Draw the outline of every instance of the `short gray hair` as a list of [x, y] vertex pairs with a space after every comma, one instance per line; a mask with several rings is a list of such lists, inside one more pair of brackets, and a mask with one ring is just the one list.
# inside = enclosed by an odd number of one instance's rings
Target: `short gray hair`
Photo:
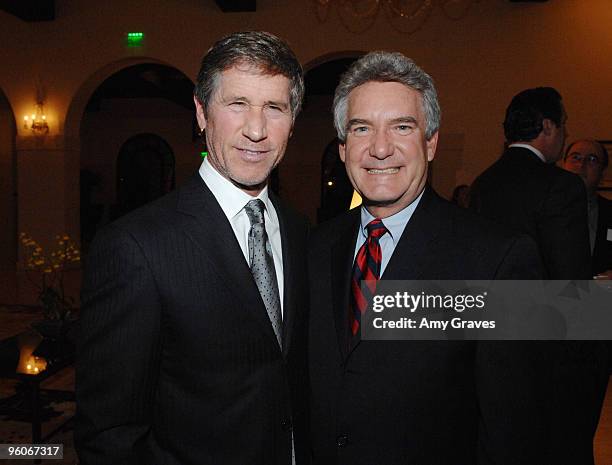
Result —
[[430, 140], [439, 129], [441, 114], [433, 79], [419, 67], [409, 58], [398, 52], [373, 51], [365, 55], [353, 63], [350, 67], [342, 76], [335, 92], [333, 104], [334, 124], [340, 141], [344, 143], [346, 139], [348, 116], [348, 99], [350, 92], [359, 86], [371, 82], [397, 82], [405, 85], [415, 90], [421, 94], [424, 115], [426, 123], [425, 134], [426, 139]]
[[217, 89], [222, 72], [234, 66], [243, 64], [255, 67], [265, 74], [286, 76], [290, 81], [290, 107], [292, 115], [294, 121], [301, 108], [304, 94], [304, 87], [303, 70], [294, 53], [286, 42], [273, 34], [261, 31], [246, 31], [233, 33], [218, 40], [208, 51], [202, 60], [194, 91], [195, 95], [206, 111], [213, 93]]

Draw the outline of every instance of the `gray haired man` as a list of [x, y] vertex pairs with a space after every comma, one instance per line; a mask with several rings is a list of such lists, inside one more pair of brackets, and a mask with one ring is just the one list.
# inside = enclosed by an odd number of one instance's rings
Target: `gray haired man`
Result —
[[361, 339], [361, 326], [370, 310], [360, 282], [383, 280], [526, 279], [539, 277], [540, 265], [534, 243], [528, 238], [508, 235], [473, 214], [440, 198], [427, 183], [428, 164], [435, 158], [441, 114], [432, 78], [401, 53], [373, 52], [356, 61], [339, 81], [334, 100], [334, 119], [340, 143], [339, 150], [353, 186], [363, 198], [363, 205], [319, 227], [311, 237], [309, 255], [311, 306], [309, 322], [309, 360], [312, 396], [311, 410], [314, 464], [368, 465], [433, 464], [473, 465], [477, 463], [515, 464], [541, 464], [540, 441], [545, 430], [546, 409], [537, 402], [543, 389], [531, 364], [528, 346], [457, 341], [377, 341]]

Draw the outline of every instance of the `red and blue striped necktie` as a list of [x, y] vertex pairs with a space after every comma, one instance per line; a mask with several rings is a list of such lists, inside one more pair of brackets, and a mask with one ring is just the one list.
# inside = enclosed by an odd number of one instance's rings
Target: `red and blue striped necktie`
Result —
[[352, 304], [349, 313], [349, 326], [352, 336], [356, 336], [360, 329], [362, 317], [365, 312], [375, 293], [377, 281], [380, 279], [380, 274], [382, 258], [382, 251], [378, 240], [388, 231], [380, 219], [376, 218], [366, 225], [368, 233], [367, 239], [358, 251], [355, 260], [353, 269], [351, 286], [352, 290]]

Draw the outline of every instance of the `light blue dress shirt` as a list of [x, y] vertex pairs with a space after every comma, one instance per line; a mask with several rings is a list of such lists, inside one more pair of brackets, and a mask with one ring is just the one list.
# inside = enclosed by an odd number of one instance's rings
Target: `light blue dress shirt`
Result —
[[[381, 220], [388, 231], [379, 240], [382, 251], [381, 276], [382, 277], [387, 265], [404, 230], [419, 203], [424, 191], [424, 189], [415, 200], [405, 208], [393, 215]], [[368, 235], [366, 225], [376, 218], [368, 211], [366, 207], [361, 206], [361, 222], [355, 246], [354, 257], [355, 258], [360, 248], [367, 239]]]

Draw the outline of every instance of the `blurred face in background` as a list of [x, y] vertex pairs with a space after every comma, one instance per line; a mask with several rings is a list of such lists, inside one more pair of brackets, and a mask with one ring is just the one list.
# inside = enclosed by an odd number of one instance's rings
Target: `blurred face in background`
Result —
[[569, 171], [579, 175], [584, 181], [589, 193], [594, 193], [602, 179], [605, 168], [605, 161], [603, 151], [600, 145], [592, 141], [585, 140], [573, 143], [570, 147], [567, 155], [564, 160], [564, 168]]

